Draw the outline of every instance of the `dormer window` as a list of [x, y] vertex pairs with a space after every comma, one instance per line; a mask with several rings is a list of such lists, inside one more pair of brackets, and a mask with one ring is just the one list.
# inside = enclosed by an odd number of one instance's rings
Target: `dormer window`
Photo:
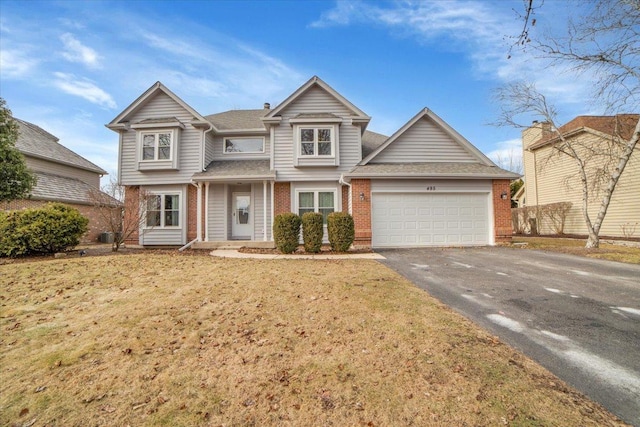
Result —
[[294, 166], [298, 167], [311, 166], [339, 166], [339, 119], [332, 118], [322, 118], [321, 122], [311, 119], [306, 118], [302, 119], [292, 119], [294, 146]]
[[137, 123], [132, 124], [130, 127], [136, 131], [138, 150], [137, 156], [138, 170], [142, 171], [151, 170], [174, 170], [178, 169], [178, 161], [180, 130], [186, 128], [177, 118], [160, 118], [158, 119], [147, 119]]
[[321, 128], [299, 127], [300, 137], [300, 156], [333, 156], [333, 149], [334, 145], [333, 140], [333, 128]]
[[173, 140], [173, 131], [165, 131], [161, 132], [141, 132], [142, 144], [142, 161], [149, 161], [170, 160], [172, 151], [171, 149]]

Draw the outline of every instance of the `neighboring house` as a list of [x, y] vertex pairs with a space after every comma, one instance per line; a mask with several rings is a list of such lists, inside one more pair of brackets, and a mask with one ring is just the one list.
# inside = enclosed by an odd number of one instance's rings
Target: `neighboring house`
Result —
[[[108, 172], [60, 144], [58, 138], [39, 127], [26, 121], [14, 118], [19, 127], [19, 135], [15, 146], [24, 156], [28, 169], [33, 172], [37, 179], [37, 183], [32, 190], [29, 198], [15, 200], [1, 205], [4, 210], [12, 210], [36, 207], [42, 206], [48, 202], [60, 202], [71, 206], [79, 210], [81, 214], [89, 219], [89, 230], [81, 239], [85, 242], [96, 242], [102, 232], [108, 231], [103, 224], [94, 206], [95, 197], [91, 194], [100, 190], [100, 178]], [[115, 207], [120, 203], [114, 199], [111, 199]]]
[[[562, 144], [556, 132], [552, 130], [549, 123], [535, 123], [521, 134], [523, 141], [524, 185], [523, 190], [516, 195], [519, 206], [533, 206], [561, 202], [571, 202], [572, 206], [566, 217], [564, 234], [588, 235], [582, 211], [582, 186], [575, 160], [564, 154], [560, 154], [556, 148], [562, 148]], [[595, 168], [602, 165], [602, 157], [591, 157], [589, 152], [607, 151], [611, 143], [617, 138], [628, 141], [640, 116], [635, 114], [612, 116], [579, 116], [559, 128], [563, 136], [581, 151], [583, 158], [588, 160], [586, 170], [593, 181]], [[633, 237], [640, 237], [640, 148], [636, 147], [615, 189], [604, 221], [600, 231], [600, 236], [624, 237], [637, 224]], [[591, 190], [589, 217], [594, 221], [600, 208], [603, 192]], [[548, 223], [543, 222], [538, 225], [540, 233], [549, 234], [553, 233]], [[617, 158], [613, 162], [617, 166]]]
[[509, 181], [519, 176], [501, 169], [430, 110], [424, 109], [389, 138], [366, 130], [371, 118], [319, 78], [313, 77], [273, 109], [267, 104], [256, 110], [235, 110], [203, 116], [158, 81], [106, 126], [119, 133], [119, 182], [126, 186], [126, 197], [138, 198], [141, 191], [151, 196], [146, 223], [131, 243], [146, 245], [182, 245], [196, 241], [196, 247], [213, 247], [241, 239], [246, 245], [273, 244], [271, 231], [274, 216], [286, 212], [320, 212], [325, 216], [334, 211], [349, 211], [355, 219], [355, 246], [394, 247], [460, 245], [490, 245], [511, 237]]

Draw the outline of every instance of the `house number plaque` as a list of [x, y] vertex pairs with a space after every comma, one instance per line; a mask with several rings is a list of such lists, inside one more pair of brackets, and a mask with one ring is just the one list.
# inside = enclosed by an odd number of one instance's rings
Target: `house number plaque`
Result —
[[426, 191], [436, 191], [436, 186], [427, 186], [426, 189]]

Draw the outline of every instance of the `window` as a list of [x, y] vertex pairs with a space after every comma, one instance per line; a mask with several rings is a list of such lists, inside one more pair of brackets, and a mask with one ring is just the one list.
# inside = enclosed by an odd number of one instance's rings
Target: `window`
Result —
[[224, 153], [264, 153], [264, 138], [224, 138]]
[[173, 131], [164, 131], [162, 132], [144, 132], [141, 134], [142, 142], [142, 161], [148, 161], [171, 160], [172, 156], [171, 153], [172, 151]]
[[323, 216], [323, 224], [327, 225], [327, 218], [329, 214], [335, 211], [335, 191], [302, 191], [298, 193], [298, 213], [301, 217], [304, 213], [311, 212], [320, 212]]
[[179, 202], [180, 196], [177, 194], [156, 194], [154, 195], [150, 195], [147, 201], [146, 224], [147, 227], [178, 227], [180, 224], [179, 219], [179, 213], [180, 209]]
[[333, 127], [323, 128], [317, 128], [301, 127], [299, 129], [300, 151], [300, 156], [333, 156]]

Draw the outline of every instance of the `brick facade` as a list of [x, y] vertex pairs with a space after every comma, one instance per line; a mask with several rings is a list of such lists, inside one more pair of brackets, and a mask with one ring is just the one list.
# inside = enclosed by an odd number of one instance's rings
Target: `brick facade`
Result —
[[[101, 233], [111, 231], [108, 222], [105, 218], [109, 214], [101, 215], [99, 209], [119, 209], [117, 208], [100, 208], [90, 205], [67, 203], [63, 204], [75, 208], [85, 217], [89, 219], [88, 230], [81, 238], [81, 243], [98, 243], [100, 238]], [[41, 200], [21, 199], [8, 202], [2, 203], [2, 210], [8, 211], [13, 210], [18, 210], [41, 207], [50, 202]]]
[[342, 210], [342, 212], [348, 213], [349, 211], [348, 207], [349, 201], [349, 187], [347, 186], [342, 186], [341, 189]]
[[124, 202], [125, 210], [123, 218], [123, 228], [125, 235], [125, 244], [134, 245], [139, 245], [139, 224], [138, 213], [137, 213], [139, 205], [140, 190], [139, 186], [125, 186], [125, 200]]
[[198, 188], [190, 184], [188, 187], [186, 198], [187, 196], [187, 242], [193, 241], [197, 236], [197, 196]]
[[371, 181], [368, 179], [352, 179], [351, 183], [352, 201], [352, 215], [354, 220], [355, 232], [354, 246], [359, 247], [370, 247], [372, 238], [371, 207]]
[[284, 213], [291, 212], [291, 187], [289, 182], [276, 182], [274, 185], [274, 216]]
[[[495, 239], [495, 243], [506, 242], [510, 242], [512, 238], [512, 224], [511, 211], [510, 188], [510, 180], [492, 180], [493, 196], [494, 223]], [[502, 199], [502, 194], [506, 194], [506, 198]]]

